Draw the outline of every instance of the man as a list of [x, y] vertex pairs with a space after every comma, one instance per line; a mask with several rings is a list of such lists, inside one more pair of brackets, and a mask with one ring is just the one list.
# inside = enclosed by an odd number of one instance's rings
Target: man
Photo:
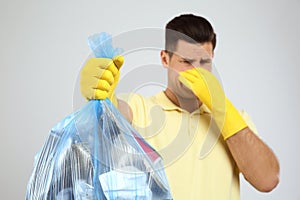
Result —
[[[145, 98], [137, 94], [133, 94], [122, 100], [117, 100], [114, 91], [119, 78], [119, 70], [123, 63], [123, 56], [118, 56], [113, 59], [93, 58], [88, 61], [81, 71], [81, 93], [88, 99], [101, 99], [110, 98], [120, 111], [132, 124], [163, 157], [165, 164], [165, 168], [172, 194], [174, 199], [196, 199], [215, 200], [226, 199], [234, 200], [239, 199], [239, 171], [243, 174], [246, 180], [258, 190], [264, 192], [268, 192], [275, 188], [279, 181], [279, 164], [275, 156], [268, 146], [254, 133], [255, 129], [246, 113], [239, 113], [226, 97], [223, 90], [218, 81], [210, 71], [216, 43], [216, 35], [210, 23], [202, 17], [186, 14], [174, 18], [166, 25], [166, 50], [162, 50], [160, 55], [163, 66], [168, 69], [168, 85], [166, 90], [150, 98]], [[222, 137], [218, 137], [221, 132]]]

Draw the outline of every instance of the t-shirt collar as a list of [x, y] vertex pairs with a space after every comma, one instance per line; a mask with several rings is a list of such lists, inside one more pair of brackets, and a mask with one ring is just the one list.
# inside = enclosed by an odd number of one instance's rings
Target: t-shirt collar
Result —
[[[172, 102], [166, 95], [162, 90], [161, 92], [160, 92], [154, 96], [158, 104], [166, 111], [179, 110], [177, 111], [183, 112], [187, 112], [187, 111], [179, 107]], [[200, 114], [211, 113], [207, 106], [203, 104], [202, 104], [200, 108], [200, 109], [195, 110], [192, 114]]]

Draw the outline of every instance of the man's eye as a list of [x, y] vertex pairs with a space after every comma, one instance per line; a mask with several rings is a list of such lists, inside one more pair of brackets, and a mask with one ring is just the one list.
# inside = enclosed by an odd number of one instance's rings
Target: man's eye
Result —
[[187, 60], [183, 60], [185, 61], [181, 61], [187, 64], [191, 64], [191, 62]]

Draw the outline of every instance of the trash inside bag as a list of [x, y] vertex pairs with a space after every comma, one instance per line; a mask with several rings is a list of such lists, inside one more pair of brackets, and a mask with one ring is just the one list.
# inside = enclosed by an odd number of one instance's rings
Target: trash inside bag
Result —
[[140, 136], [121, 115], [108, 99], [103, 101], [99, 100], [94, 100], [87, 103], [83, 108], [67, 117], [51, 129], [51, 132], [36, 161], [35, 167], [29, 182], [26, 199], [105, 199], [109, 200], [122, 199], [143, 199], [147, 200], [156, 199], [171, 199], [168, 183], [164, 172], [161, 158], [157, 152], [143, 140]]
[[[112, 104], [108, 98], [104, 100], [94, 100], [90, 101], [77, 111], [68, 116], [51, 129], [50, 133], [44, 145], [39, 153], [36, 157], [34, 168], [27, 187], [26, 200], [122, 200], [130, 200], [134, 199], [145, 200], [151, 200], [172, 199], [166, 176], [164, 171], [161, 157], [139, 134], [126, 120]], [[117, 52], [111, 51], [113, 55]]]

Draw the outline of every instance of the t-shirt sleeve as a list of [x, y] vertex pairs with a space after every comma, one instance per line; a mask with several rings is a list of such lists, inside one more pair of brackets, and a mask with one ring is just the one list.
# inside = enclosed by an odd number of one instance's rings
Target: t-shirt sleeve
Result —
[[245, 121], [249, 128], [257, 135], [258, 135], [258, 132], [256, 127], [248, 113], [244, 110], [240, 111], [240, 113], [242, 117]]

